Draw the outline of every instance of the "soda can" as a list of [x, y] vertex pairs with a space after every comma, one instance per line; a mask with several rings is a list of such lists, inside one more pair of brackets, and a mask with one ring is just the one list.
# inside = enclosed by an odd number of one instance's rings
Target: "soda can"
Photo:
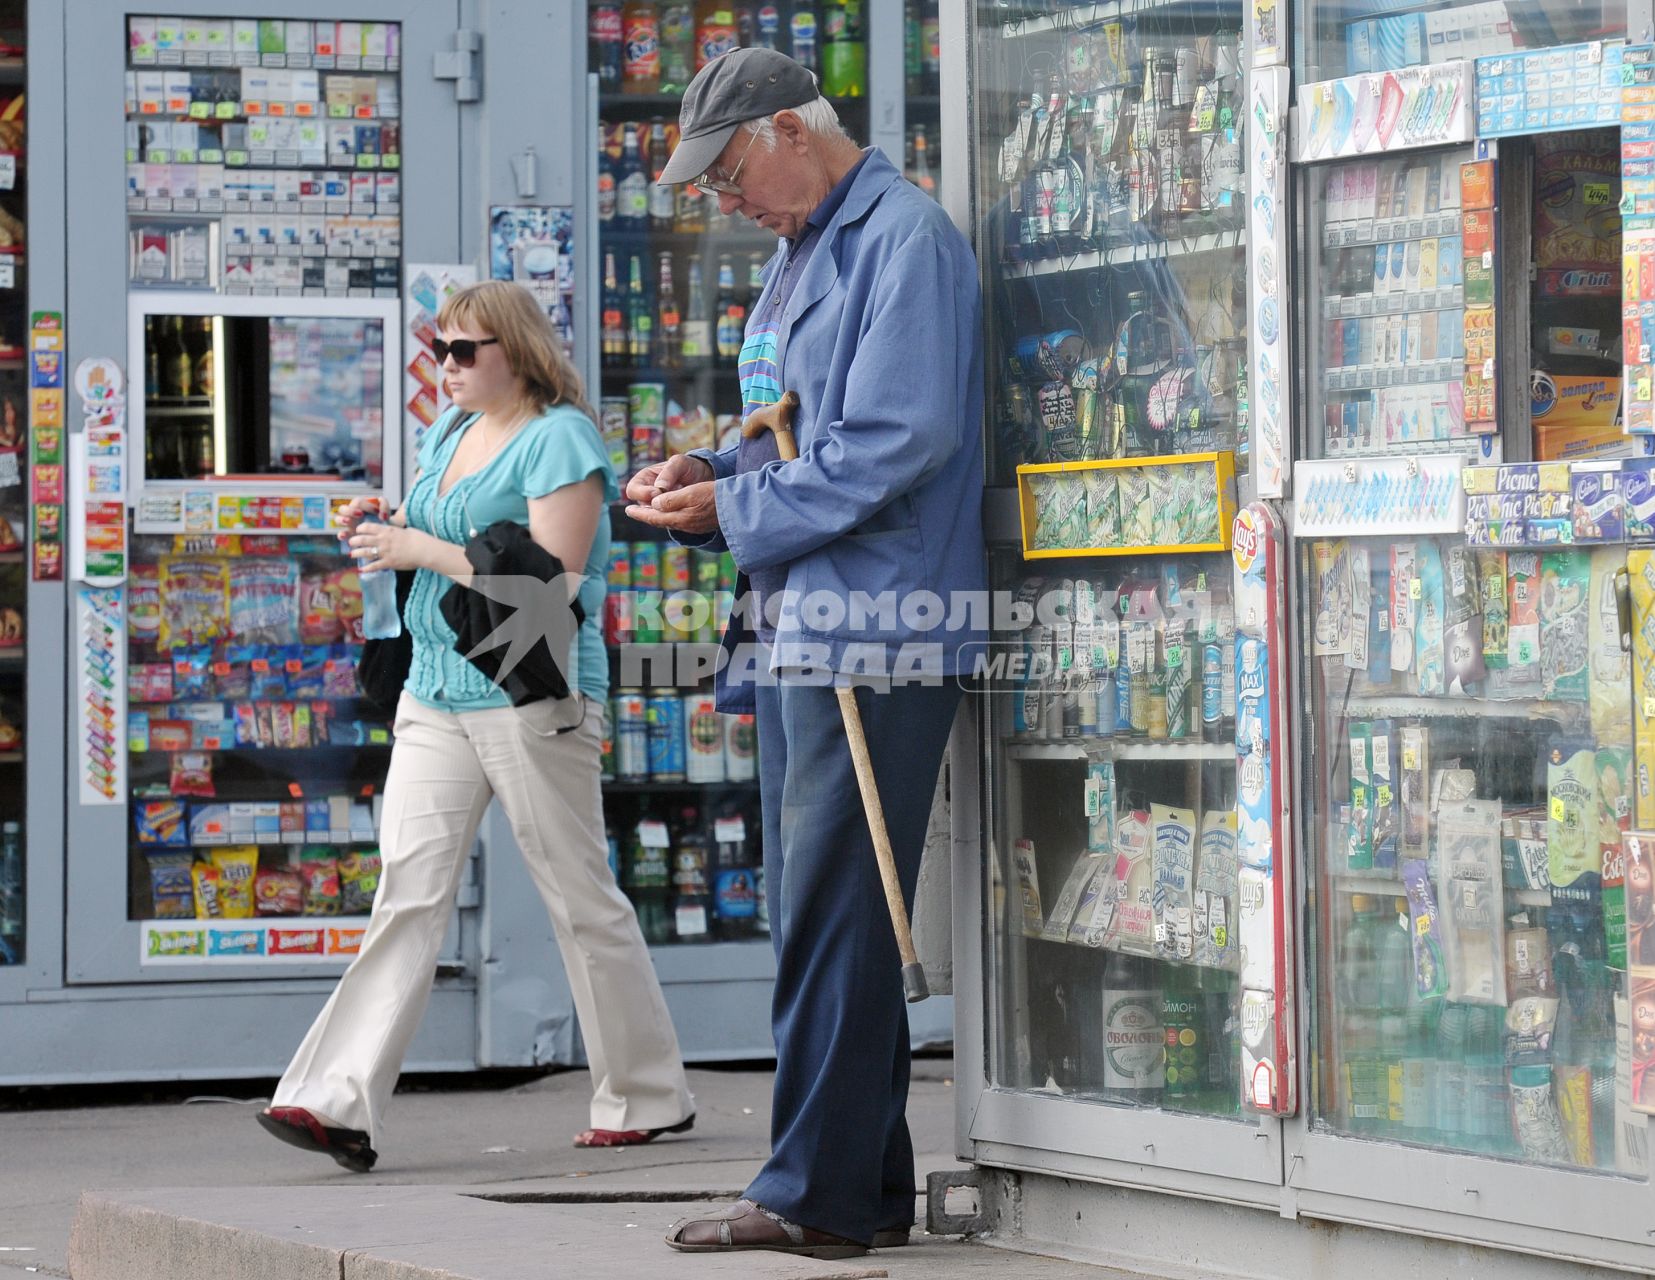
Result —
[[606, 579], [610, 588], [630, 588], [632, 584], [632, 571], [631, 544], [624, 541], [615, 541], [611, 546], [609, 555]]
[[756, 717], [751, 714], [724, 715], [725, 779], [730, 782], [745, 782], [755, 779], [757, 768], [757, 742]]
[[1201, 684], [1201, 713], [1203, 736], [1208, 742], [1223, 742], [1222, 728], [1223, 714], [1223, 666], [1221, 645], [1215, 640], [1204, 644], [1202, 651]]
[[629, 464], [634, 471], [665, 461], [665, 385], [660, 383], [634, 383], [629, 386], [628, 403], [630, 430], [630, 451]]
[[605, 645], [618, 646], [630, 641], [633, 628], [633, 593], [631, 587], [611, 587], [605, 597], [603, 619], [603, 630]]
[[685, 781], [685, 759], [686, 747], [683, 700], [677, 690], [669, 687], [659, 687], [649, 690], [646, 705], [647, 727], [647, 760], [650, 779], [654, 781]]
[[661, 585], [662, 545], [656, 542], [640, 542], [631, 544], [631, 561], [632, 571], [630, 585], [636, 589], [658, 589]]
[[665, 591], [670, 592], [689, 589], [692, 585], [690, 562], [690, 549], [676, 544], [665, 544], [659, 548], [660, 574], [660, 584]]
[[723, 783], [726, 775], [725, 746], [725, 730], [722, 716], [716, 709], [714, 697], [709, 693], [694, 693], [685, 696], [683, 713], [686, 733], [686, 755], [685, 778], [690, 783]]
[[600, 401], [600, 430], [611, 466], [617, 477], [625, 477], [629, 472], [629, 453], [630, 431], [629, 398], [624, 396], [603, 396]]
[[612, 732], [615, 745], [615, 777], [622, 782], [646, 781], [649, 777], [649, 727], [647, 702], [641, 689], [622, 689], [617, 691], [612, 706]]
[[640, 644], [657, 644], [663, 640], [662, 595], [658, 588], [636, 588], [629, 594], [632, 607], [631, 628], [633, 641]]

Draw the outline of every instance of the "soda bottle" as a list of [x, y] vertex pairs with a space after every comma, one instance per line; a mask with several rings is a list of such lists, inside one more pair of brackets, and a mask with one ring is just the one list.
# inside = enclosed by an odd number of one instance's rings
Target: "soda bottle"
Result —
[[735, 367], [743, 343], [747, 308], [736, 298], [732, 255], [720, 254], [715, 305], [716, 323], [716, 361], [720, 367]]
[[617, 211], [616, 177], [614, 160], [609, 151], [607, 141], [607, 125], [600, 120], [598, 126], [597, 214], [601, 230], [606, 230], [613, 226]]
[[671, 888], [671, 870], [669, 866], [670, 837], [666, 824], [646, 813], [634, 829], [626, 866], [626, 890], [632, 902], [646, 943], [658, 946], [673, 941], [673, 925], [667, 909]]
[[695, 47], [697, 72], [715, 58], [738, 47], [738, 34], [733, 6], [723, 0], [700, 0], [696, 7]]
[[1152, 961], [1112, 951], [1103, 971], [1103, 1097], [1112, 1101], [1151, 1107], [1160, 1101], [1166, 1079], [1162, 996]]
[[660, 90], [659, 12], [657, 5], [650, 0], [627, 0], [622, 12], [624, 46], [622, 72], [622, 88], [627, 93], [654, 94]]
[[913, 148], [914, 160], [911, 177], [914, 184], [933, 199], [937, 198], [937, 184], [930, 167], [926, 134], [923, 126], [916, 126], [914, 130]]
[[819, 28], [812, 0], [797, 0], [789, 26], [792, 47], [791, 56], [805, 68], [814, 72], [819, 71]]
[[750, 4], [741, 4], [736, 6], [735, 21], [739, 45], [744, 48], [753, 47], [756, 42], [757, 33], [754, 6]]
[[649, 170], [651, 179], [647, 191], [648, 220], [652, 231], [671, 232], [675, 221], [675, 192], [673, 187], [660, 185], [659, 180], [669, 158], [665, 121], [657, 116], [652, 122], [649, 135]]
[[862, 97], [866, 91], [866, 47], [863, 35], [862, 0], [824, 0], [822, 93], [830, 97]]
[[682, 320], [673, 283], [671, 254], [663, 251], [659, 256], [657, 296], [657, 316], [653, 339], [656, 366], [665, 369], [678, 369], [681, 363], [680, 345]]
[[605, 259], [601, 311], [600, 351], [603, 367], [612, 368], [624, 366], [628, 361], [628, 340], [625, 298], [618, 284], [614, 250], [605, 250]]
[[1161, 1099], [1165, 1106], [1185, 1110], [1203, 1109], [1208, 1082], [1206, 1008], [1199, 982], [1199, 970], [1183, 965], [1166, 965], [1160, 1005], [1165, 1047], [1165, 1088]]
[[614, 3], [595, 3], [589, 15], [589, 49], [590, 65], [598, 73], [601, 92], [617, 92], [621, 87], [624, 47], [622, 5]]
[[729, 807], [714, 823], [715, 857], [713, 875], [713, 903], [716, 936], [722, 940], [739, 940], [756, 936], [758, 929], [758, 900], [756, 874], [747, 849], [745, 821], [739, 810]]
[[[359, 569], [358, 574], [363, 600], [363, 635], [368, 640], [394, 639], [402, 634], [402, 626], [396, 598], [396, 575], [391, 570], [376, 570], [370, 571]], [[364, 529], [378, 525], [381, 521], [364, 519], [357, 528]]]
[[695, 72], [695, 23], [694, 6], [689, 3], [669, 3], [662, 6], [660, 19], [661, 92], [667, 94], [681, 94], [687, 87]]
[[700, 826], [698, 810], [687, 806], [681, 812], [672, 876], [674, 926], [679, 942], [708, 942], [710, 935], [707, 838]]
[[755, 42], [758, 47], [779, 51], [781, 47], [781, 12], [779, 6], [773, 3], [759, 4], [755, 17]]
[[628, 353], [630, 361], [634, 367], [647, 367], [652, 353], [653, 317], [648, 296], [644, 288], [642, 263], [638, 254], [630, 258], [627, 303], [627, 321]]
[[617, 231], [641, 233], [647, 229], [649, 213], [649, 181], [642, 162], [637, 127], [629, 122], [624, 129], [622, 154], [616, 173], [616, 210], [614, 225]]
[[688, 291], [686, 307], [682, 321], [680, 350], [683, 367], [700, 369], [710, 363], [714, 352], [713, 319], [705, 298], [702, 263], [700, 255], [691, 255], [688, 270]]
[[924, 10], [921, 20], [921, 51], [922, 73], [921, 94], [931, 96], [940, 96], [940, 24], [938, 0], [923, 0]]

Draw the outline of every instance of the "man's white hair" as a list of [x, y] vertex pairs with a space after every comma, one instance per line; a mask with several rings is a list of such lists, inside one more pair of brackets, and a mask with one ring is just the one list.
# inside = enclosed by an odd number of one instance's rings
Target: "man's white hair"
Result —
[[[798, 107], [790, 109], [799, 119], [809, 133], [821, 139], [851, 141], [831, 104], [826, 98], [820, 96]], [[747, 121], [745, 126], [751, 136], [764, 145], [767, 150], [773, 150], [776, 144], [777, 134], [774, 115]]]

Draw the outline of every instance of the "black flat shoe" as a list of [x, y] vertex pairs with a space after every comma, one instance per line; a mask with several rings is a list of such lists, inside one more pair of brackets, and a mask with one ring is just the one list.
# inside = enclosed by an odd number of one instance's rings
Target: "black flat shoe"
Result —
[[368, 1135], [362, 1131], [326, 1126], [307, 1110], [296, 1107], [271, 1107], [255, 1116], [261, 1127], [280, 1140], [301, 1149], [327, 1154], [343, 1167], [353, 1172], [364, 1173], [371, 1171], [377, 1160], [377, 1154], [369, 1143]]

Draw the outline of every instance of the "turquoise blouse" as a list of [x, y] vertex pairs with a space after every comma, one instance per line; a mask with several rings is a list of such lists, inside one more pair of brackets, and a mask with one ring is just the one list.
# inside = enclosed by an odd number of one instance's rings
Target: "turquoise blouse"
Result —
[[[426, 433], [417, 457], [419, 475], [404, 505], [409, 526], [463, 546], [472, 528], [480, 531], [503, 519], [528, 524], [528, 502], [596, 474], [602, 476], [606, 507], [600, 517], [578, 596], [586, 615], [576, 643], [575, 674], [569, 684], [598, 701], [608, 697], [608, 665], [601, 629], [611, 537], [607, 503], [619, 498], [619, 488], [597, 426], [577, 408], [557, 405], [521, 426], [484, 468], [459, 480], [443, 495], [438, 488], [469, 421], [450, 431], [461, 411], [451, 408]], [[509, 706], [510, 698], [454, 649], [455, 634], [438, 607], [453, 580], [427, 569], [418, 570], [404, 613], [412, 640], [412, 661], [406, 689], [429, 707], [459, 712]]]

